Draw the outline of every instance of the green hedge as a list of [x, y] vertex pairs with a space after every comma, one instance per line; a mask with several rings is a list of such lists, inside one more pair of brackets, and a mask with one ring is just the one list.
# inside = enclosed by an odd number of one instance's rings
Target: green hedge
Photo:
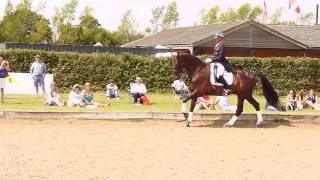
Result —
[[[71, 87], [75, 83], [83, 84], [86, 82], [91, 82], [97, 91], [105, 88], [107, 80], [112, 78], [116, 80], [121, 89], [125, 89], [127, 81], [132, 80], [139, 75], [144, 79], [149, 90], [161, 92], [168, 91], [173, 80], [172, 76], [171, 59], [157, 59], [153, 57], [139, 56], [127, 54], [118, 55], [106, 54], [90, 54], [68, 53], [57, 53], [40, 51], [24, 50], [2, 50], [0, 54], [5, 57], [10, 61], [10, 65], [12, 69], [17, 72], [28, 72], [33, 59], [34, 54], [40, 54], [43, 58], [43, 62], [46, 63], [49, 72], [54, 74], [54, 77], [59, 87], [66, 89]], [[249, 58], [235, 57], [229, 59], [235, 68], [246, 70], [250, 72], [263, 73], [269, 78], [276, 89], [282, 94], [286, 93], [291, 89], [296, 90], [314, 88], [320, 90], [320, 59], [298, 58], [286, 57], [288, 58]]]

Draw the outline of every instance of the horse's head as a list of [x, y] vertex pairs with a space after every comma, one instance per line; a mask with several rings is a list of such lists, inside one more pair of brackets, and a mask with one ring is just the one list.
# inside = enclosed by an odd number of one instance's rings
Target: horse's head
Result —
[[184, 65], [183, 66], [183, 61], [179, 52], [178, 52], [173, 55], [175, 56], [172, 56], [172, 67], [173, 75], [177, 77], [178, 79], [183, 71]]

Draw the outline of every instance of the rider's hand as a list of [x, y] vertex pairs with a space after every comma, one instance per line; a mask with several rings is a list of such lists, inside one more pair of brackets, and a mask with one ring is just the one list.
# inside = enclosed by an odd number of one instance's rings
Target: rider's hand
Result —
[[213, 61], [209, 58], [208, 57], [205, 61], [207, 62], [205, 63], [211, 63]]

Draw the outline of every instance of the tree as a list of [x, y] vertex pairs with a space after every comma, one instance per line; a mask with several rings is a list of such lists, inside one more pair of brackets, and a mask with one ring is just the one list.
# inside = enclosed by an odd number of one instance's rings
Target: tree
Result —
[[4, 16], [9, 15], [12, 11], [13, 13], [13, 5], [11, 1], [9, 0], [7, 0], [7, 2], [5, 6], [4, 15]]
[[220, 9], [219, 5], [217, 5], [213, 7], [207, 11], [204, 9], [202, 10], [201, 15], [201, 24], [212, 24], [217, 23], [219, 18], [218, 19], [218, 14], [220, 10]]
[[131, 10], [129, 10], [125, 12], [121, 20], [121, 23], [117, 30], [118, 38], [120, 39], [120, 43], [123, 44], [130, 42], [139, 38], [143, 37], [143, 35], [138, 33], [137, 30], [137, 26], [135, 20], [132, 15]]
[[[29, 42], [32, 38], [32, 42], [40, 42], [46, 40], [50, 40], [51, 38], [50, 36], [51, 30], [49, 26], [49, 21], [42, 16], [31, 10], [32, 5], [30, 0], [23, 0], [17, 5], [14, 11], [12, 6], [11, 10], [7, 12], [0, 23], [0, 33], [2, 36], [1, 41], [24, 42]], [[36, 36], [39, 38], [34, 38]]]
[[273, 14], [272, 15], [272, 24], [280, 24], [281, 23], [280, 19], [281, 21], [281, 17], [283, 12], [283, 8], [277, 8]]
[[156, 33], [160, 31], [160, 30], [163, 26], [162, 22], [161, 24], [161, 19], [163, 18], [165, 7], [163, 6], [159, 6], [153, 9], [152, 10], [152, 19], [150, 21], [151, 24], [150, 33]]
[[237, 11], [232, 8], [229, 7], [225, 12], [221, 13], [219, 20], [221, 22], [226, 22], [235, 21], [237, 18]]
[[299, 24], [302, 25], [310, 25], [314, 22], [311, 21], [313, 21], [314, 13], [310, 12], [306, 14], [301, 13], [301, 15], [298, 19]]
[[62, 29], [66, 29], [67, 26], [69, 30], [71, 25], [72, 27], [72, 22], [75, 18], [75, 16], [76, 8], [78, 4], [78, 0], [70, 0], [69, 2], [59, 9], [57, 7], [55, 10], [55, 14], [52, 18], [53, 25], [55, 33], [55, 40], [58, 41], [61, 36], [65, 36], [62, 34]]
[[166, 11], [163, 18], [162, 22], [163, 26], [163, 29], [175, 28], [178, 24], [179, 20], [179, 14], [177, 10], [177, 6], [175, 1], [172, 2], [167, 6]]

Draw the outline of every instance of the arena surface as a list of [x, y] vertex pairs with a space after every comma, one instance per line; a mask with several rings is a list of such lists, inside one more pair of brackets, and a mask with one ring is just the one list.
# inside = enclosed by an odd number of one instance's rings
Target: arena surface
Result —
[[57, 121], [1, 120], [0, 125], [0, 179], [109, 179], [140, 180], [171, 179], [175, 180], [186, 179], [204, 180], [211, 179], [296, 179], [320, 179], [320, 124], [308, 123], [283, 123], [267, 125], [259, 129], [253, 127], [251, 123], [242, 125], [238, 128], [224, 129], [220, 128], [222, 124], [212, 124], [212, 122], [194, 122], [192, 128], [184, 128], [185, 124], [172, 121], [89, 121]]

